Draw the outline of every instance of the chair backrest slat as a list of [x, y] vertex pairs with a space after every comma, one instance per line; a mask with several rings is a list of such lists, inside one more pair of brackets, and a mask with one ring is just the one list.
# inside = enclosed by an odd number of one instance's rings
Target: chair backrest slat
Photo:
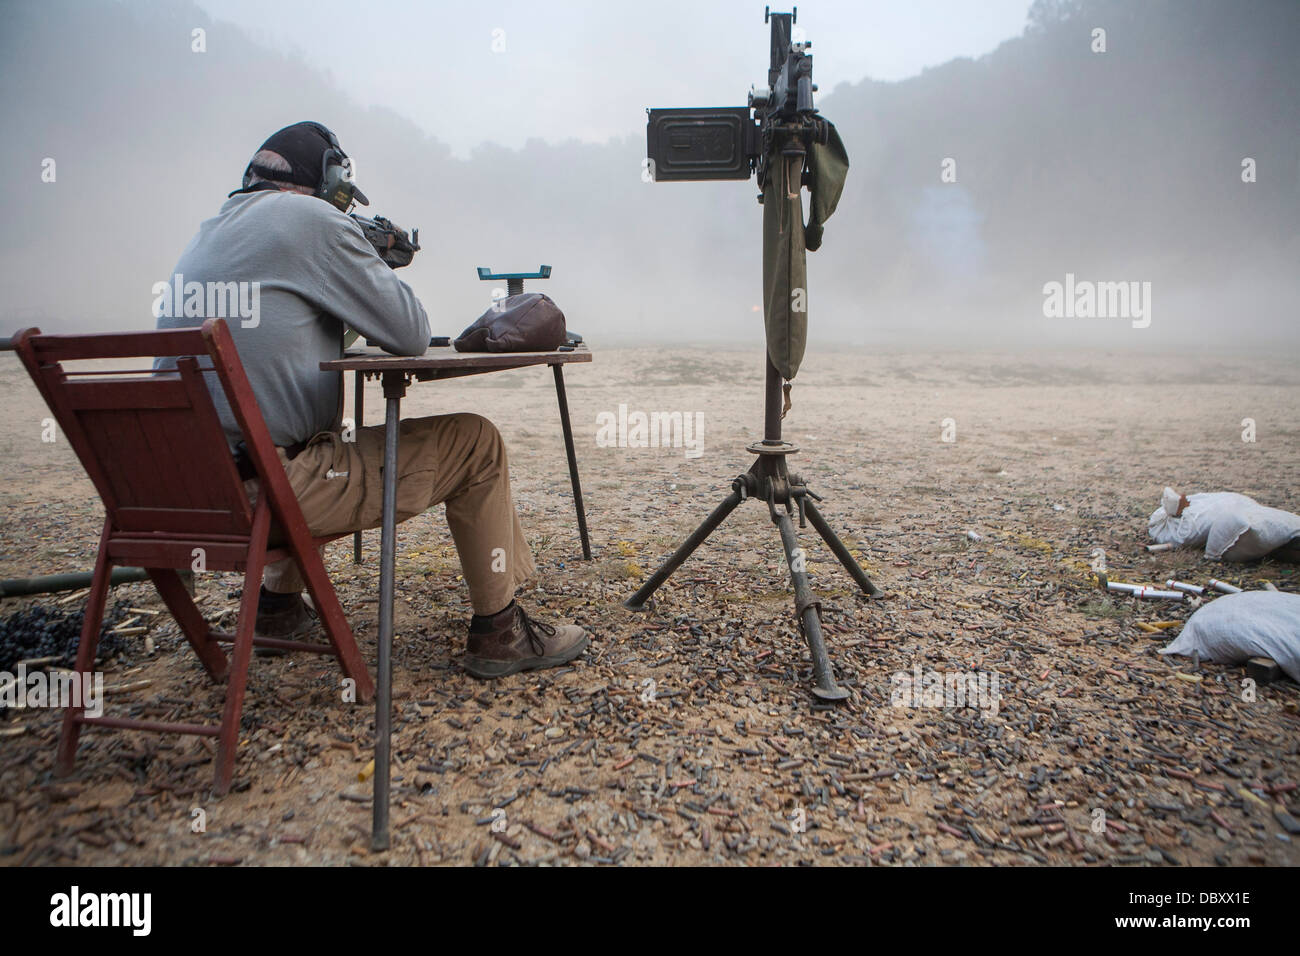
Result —
[[37, 330], [32, 330], [31, 346], [37, 360], [43, 364], [54, 364], [65, 361], [113, 358], [156, 357], [176, 357], [205, 354], [201, 332], [198, 328], [75, 335], [43, 335]]
[[138, 416], [143, 437], [153, 451], [162, 477], [169, 487], [184, 489], [196, 503], [205, 504], [209, 507], [219, 507], [222, 500], [220, 496], [211, 495], [197, 470], [189, 465], [183, 449], [176, 445], [175, 436], [184, 432], [189, 422], [189, 413], [185, 411], [157, 410], [151, 413]]
[[113, 380], [105, 379], [79, 379], [74, 373], [67, 376], [66, 383], [69, 395], [69, 407], [76, 411], [110, 409], [129, 407], [140, 409], [187, 409], [192, 404], [184, 385], [177, 376], [168, 376], [161, 373], [146, 379]]
[[99, 409], [78, 414], [77, 419], [85, 438], [112, 486], [118, 508], [136, 507], [145, 502], [158, 502], [163, 491], [163, 485], [153, 465], [151, 453], [141, 439], [133, 410], [127, 409]]
[[[252, 514], [232, 457], [226, 453], [218, 455], [211, 468], [195, 468], [190, 478], [205, 484], [207, 496], [218, 502], [225, 500], [235, 509], [245, 513], [251, 529]], [[224, 431], [202, 374], [193, 359], [181, 359], [178, 363], [178, 370], [193, 405], [197, 422], [205, 433], [222, 435], [218, 446], [222, 452], [226, 451]], [[266, 428], [255, 400], [250, 393], [245, 400], [252, 405], [251, 414], [265, 433]], [[211, 449], [211, 439], [204, 439], [195, 450], [196, 454]], [[233, 406], [238, 398], [227, 395], [227, 401]], [[223, 384], [222, 391], [228, 391]]]

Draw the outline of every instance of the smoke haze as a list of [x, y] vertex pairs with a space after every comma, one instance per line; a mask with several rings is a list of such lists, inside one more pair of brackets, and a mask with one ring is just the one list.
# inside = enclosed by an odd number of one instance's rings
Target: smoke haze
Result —
[[[152, 283], [165, 279], [201, 220], [214, 214], [256, 147], [272, 130], [304, 118], [321, 121], [336, 131], [376, 212], [420, 231], [424, 249], [402, 274], [425, 303], [435, 334], [456, 334], [486, 308], [491, 291], [473, 269], [526, 270], [550, 263], [555, 277], [543, 285], [592, 344], [760, 343], [760, 219], [754, 183], [643, 183], [645, 106], [742, 105], [749, 86], [766, 75], [767, 39], [758, 4], [726, 3], [685, 26], [632, 5], [549, 4], [544, 25], [512, 3], [489, 9], [474, 36], [427, 36], [428, 62], [405, 60], [403, 7], [384, 4], [387, 27], [358, 31], [346, 70], [374, 76], [361, 94], [301, 54], [314, 32], [289, 45], [258, 23], [254, 8], [230, 0], [232, 23], [191, 4], [51, 1], [6, 4], [0, 63], [5, 92], [0, 157], [11, 205], [0, 231], [0, 332], [32, 324], [51, 331], [151, 328]], [[821, 110], [843, 134], [853, 168], [822, 250], [809, 256], [810, 347], [1285, 350], [1295, 347], [1300, 240], [1300, 6], [1289, 0], [1038, 1], [1000, 43], [977, 37], [988, 53], [949, 60], [902, 79], [892, 75], [926, 59], [918, 37], [871, 35], [868, 22], [832, 3], [801, 5], [799, 22], [813, 42]], [[1124, 316], [1046, 315], [1045, 285], [1079, 283], [1150, 283], [1149, 326]], [[591, 99], [568, 107], [573, 125], [534, 135], [539, 116], [559, 128], [551, 97], [586, 88]], [[904, 49], [874, 78], [867, 45]], [[447, 129], [432, 129], [439, 104], [455, 100]], [[494, 22], [506, 23], [506, 49], [490, 51]], [[191, 51], [193, 29], [204, 29], [206, 52]], [[393, 89], [390, 106], [372, 104], [383, 86]], [[45, 159], [55, 160], [55, 182], [41, 180]]]

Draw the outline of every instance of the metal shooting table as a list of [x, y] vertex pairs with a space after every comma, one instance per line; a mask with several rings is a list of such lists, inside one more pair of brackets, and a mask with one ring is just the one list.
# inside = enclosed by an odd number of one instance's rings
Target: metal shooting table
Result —
[[[590, 362], [593, 355], [583, 344], [566, 351], [495, 353], [458, 352], [449, 347], [436, 347], [417, 357], [393, 356], [373, 348], [350, 350], [340, 359], [320, 363], [323, 371], [354, 372], [354, 411], [356, 426], [361, 428], [363, 411], [363, 384], [366, 377], [380, 378], [386, 402], [378, 646], [375, 761], [372, 846], [377, 852], [388, 849], [391, 740], [392, 643], [395, 565], [397, 458], [401, 400], [412, 381], [431, 381], [547, 364], [553, 371], [584, 559], [592, 558], [579, 480], [573, 436], [562, 371], [564, 364]], [[360, 532], [354, 537], [354, 560], [360, 564]]]

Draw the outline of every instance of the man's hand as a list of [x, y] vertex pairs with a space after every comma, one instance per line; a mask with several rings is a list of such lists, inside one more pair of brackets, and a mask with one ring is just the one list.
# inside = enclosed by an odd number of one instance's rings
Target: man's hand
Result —
[[365, 236], [382, 260], [391, 268], [395, 269], [410, 264], [416, 251], [421, 248], [418, 242], [418, 229], [413, 229], [409, 237], [405, 231], [383, 216], [377, 216], [371, 219], [354, 214], [350, 215], [362, 229]]

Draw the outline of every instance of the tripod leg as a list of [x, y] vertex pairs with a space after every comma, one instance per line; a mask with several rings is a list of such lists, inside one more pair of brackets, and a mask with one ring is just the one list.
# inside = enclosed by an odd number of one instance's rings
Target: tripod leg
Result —
[[645, 602], [744, 499], [739, 490], [733, 490], [731, 494], [724, 499], [705, 520], [677, 549], [641, 587], [634, 595], [624, 602], [624, 606], [632, 610], [643, 610]]
[[823, 700], [843, 700], [849, 696], [848, 692], [836, 685], [831, 664], [823, 640], [817, 606], [814, 601], [806, 572], [796, 568], [796, 556], [798, 544], [791, 515], [787, 511], [777, 510], [774, 515], [791, 572], [791, 577], [795, 592], [796, 610], [800, 617], [814, 667], [815, 686], [812, 693]]
[[804, 507], [807, 517], [849, 574], [867, 595], [874, 597], [883, 593], [868, 577], [840, 539], [830, 527], [812, 501], [804, 499]]

